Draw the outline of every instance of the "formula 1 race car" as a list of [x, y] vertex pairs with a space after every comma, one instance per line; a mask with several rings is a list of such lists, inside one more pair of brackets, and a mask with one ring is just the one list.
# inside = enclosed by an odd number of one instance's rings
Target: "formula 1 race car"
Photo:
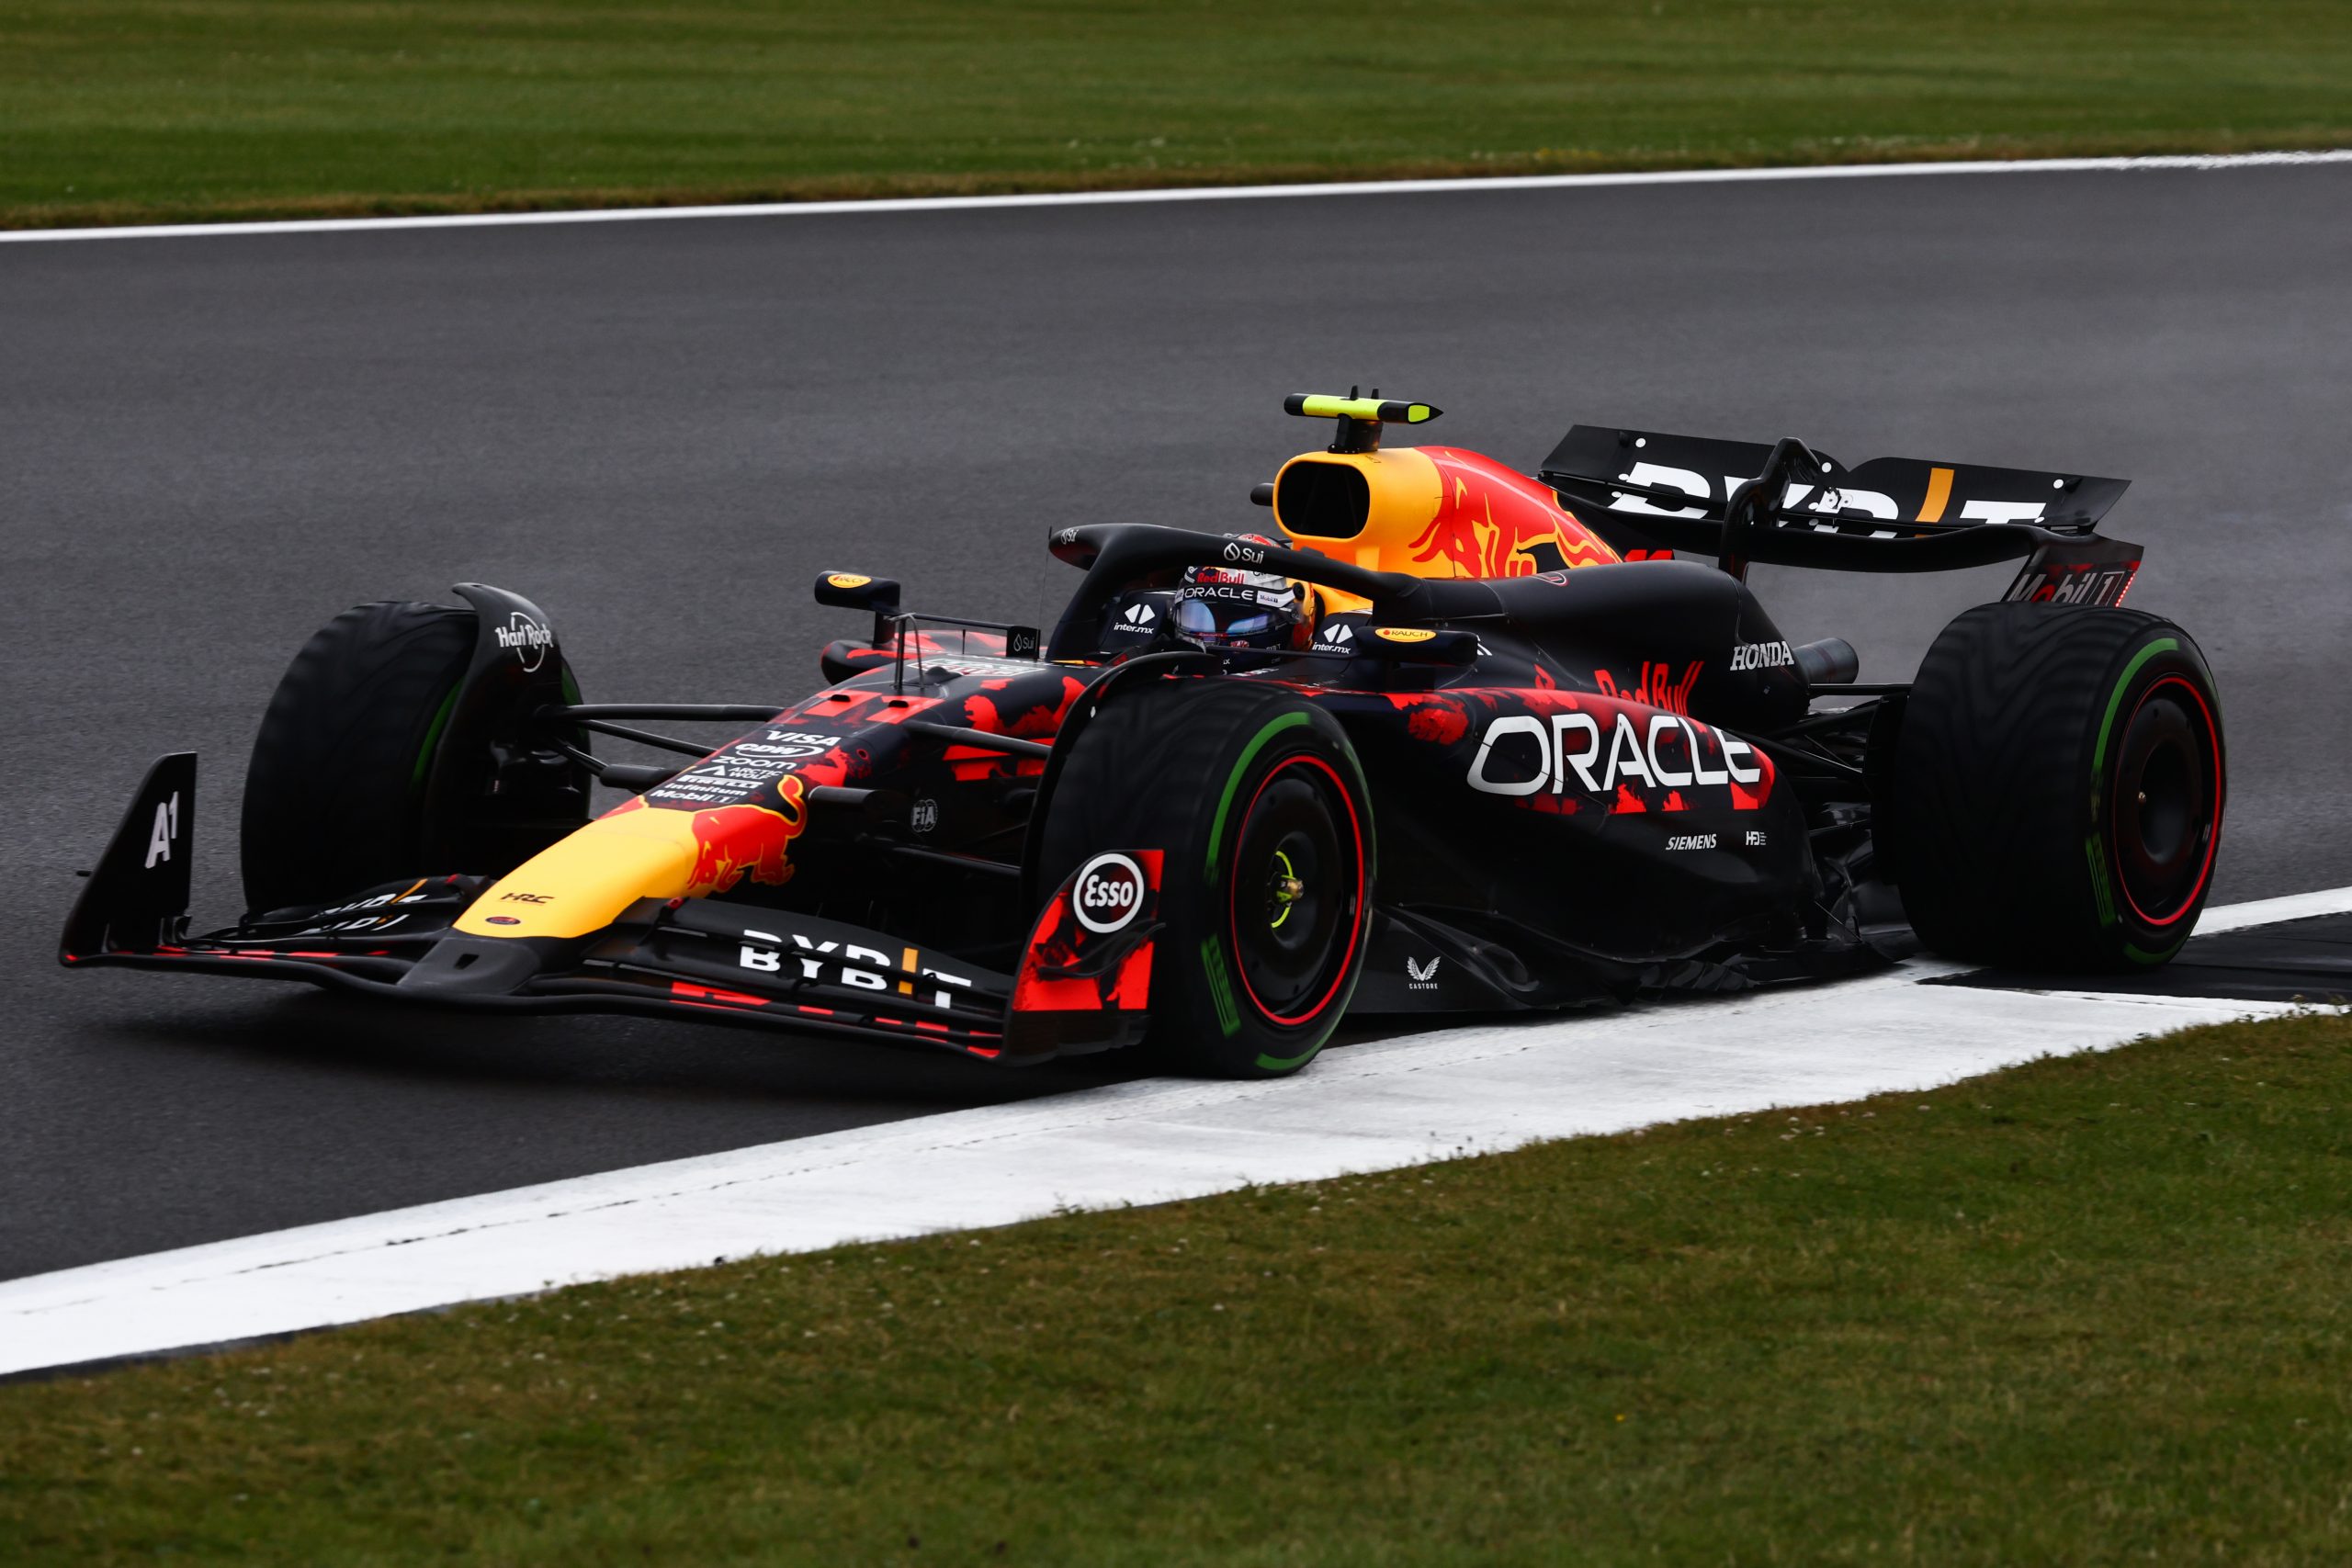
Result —
[[[870, 633], [822, 651], [823, 689], [798, 703], [584, 703], [546, 615], [509, 592], [461, 584], [465, 606], [371, 603], [334, 619], [297, 655], [263, 718], [243, 795], [242, 864], [248, 913], [231, 929], [188, 934], [194, 755], [156, 764], [66, 926], [62, 961], [290, 977], [397, 1000], [496, 1010], [620, 1010], [935, 1046], [984, 1059], [1031, 1060], [1148, 1042], [1184, 1071], [1267, 1077], [1306, 1064], [1345, 1013], [1491, 1013], [1840, 976], [1927, 947], [1966, 961], [2071, 970], [2163, 964], [2188, 937], [2209, 890], [2224, 802], [2224, 749], [2212, 677], [2187, 633], [2122, 604], [2142, 550], [2094, 532], [2124, 481], [1898, 458], [1846, 468], [1792, 439], [1767, 446], [1578, 425], [1532, 479], [1464, 449], [1380, 447], [1385, 427], [1425, 424], [1438, 410], [1372, 396], [1292, 398], [1290, 412], [1337, 420], [1337, 438], [1256, 490], [1273, 528], [1232, 536], [1138, 525], [1063, 528], [1050, 549], [1085, 573], [1049, 638], [1032, 627], [905, 611], [895, 582], [844, 571], [819, 579], [819, 602], [871, 616]], [[1954, 619], [1910, 682], [1866, 684], [1842, 640], [1791, 645], [1744, 581], [1751, 561], [1871, 572], [1933, 570], [2024, 560], [2007, 596]], [[720, 746], [638, 728], [657, 719], [740, 728]], [[600, 735], [674, 753], [666, 765], [600, 758]], [[592, 785], [628, 796], [592, 817]]]

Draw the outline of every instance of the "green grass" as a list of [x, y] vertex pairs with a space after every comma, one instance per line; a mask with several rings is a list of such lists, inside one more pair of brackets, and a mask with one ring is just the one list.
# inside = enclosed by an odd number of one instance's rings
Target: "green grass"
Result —
[[2352, 1024], [2341, 1014], [2204, 1031], [1859, 1105], [1700, 1122], [1351, 1179], [596, 1286], [70, 1382], [0, 1387], [0, 1556], [34, 1564], [194, 1559], [275, 1562], [1354, 1563], [1410, 1562], [2344, 1562], [2352, 1551]]
[[2303, 147], [2352, 141], [2352, 7], [2331, 0], [1444, 0], [1379, 6], [1281, 6], [1248, 0], [1051, 3], [561, 0], [0, 0], [0, 222], [7, 225], [1290, 179], [1986, 155]]

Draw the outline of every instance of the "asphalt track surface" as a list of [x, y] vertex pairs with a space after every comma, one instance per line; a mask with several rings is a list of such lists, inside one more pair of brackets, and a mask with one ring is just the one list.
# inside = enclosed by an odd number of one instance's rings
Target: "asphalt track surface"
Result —
[[[258, 712], [291, 650], [346, 604], [485, 579], [529, 593], [553, 613], [591, 698], [791, 699], [815, 684], [814, 649], [849, 623], [808, 601], [814, 572], [845, 567], [901, 578], [917, 607], [1043, 619], [1075, 579], [1040, 547], [1050, 527], [1110, 519], [1250, 527], [1246, 490], [1321, 431], [1278, 414], [1283, 393], [1363, 383], [1443, 405], [1440, 438], [1530, 467], [1577, 420], [1758, 439], [1798, 434], [1850, 463], [1886, 453], [2132, 477], [2109, 527], [2150, 547], [2132, 604], [2177, 616], [2207, 649], [2226, 701], [2233, 786], [2216, 899], [2241, 900], [2352, 882], [2352, 840], [2339, 820], [2352, 742], [2352, 168], [1907, 178], [27, 245], [0, 248], [0, 509], [6, 659], [0, 787], [0, 1277], [1070, 1088], [1121, 1072], [1116, 1062], [1025, 1072], [641, 1021], [476, 1021], [388, 1012], [288, 987], [145, 975], [67, 976], [52, 960], [62, 916], [146, 762], [166, 749], [202, 752], [198, 918], [233, 915], [235, 794]], [[1948, 615], [2000, 590], [1999, 570], [1921, 579], [1758, 574], [1786, 634], [1853, 640], [1871, 677], [1904, 676]]]

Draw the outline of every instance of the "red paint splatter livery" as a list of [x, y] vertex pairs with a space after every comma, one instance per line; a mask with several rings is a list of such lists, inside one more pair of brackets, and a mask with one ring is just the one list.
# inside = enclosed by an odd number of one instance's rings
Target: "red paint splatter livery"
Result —
[[1145, 874], [1145, 893], [1126, 924], [1117, 932], [1102, 935], [1081, 925], [1072, 906], [1075, 888], [1067, 885], [1047, 906], [1035, 928], [1019, 968], [1012, 1005], [1014, 1013], [1121, 1011], [1141, 1014], [1148, 1009], [1154, 945], [1149, 939], [1136, 942], [1132, 950], [1096, 974], [1081, 975], [1072, 971], [1092, 968], [1100, 953], [1155, 924], [1164, 856], [1160, 850], [1129, 852]]

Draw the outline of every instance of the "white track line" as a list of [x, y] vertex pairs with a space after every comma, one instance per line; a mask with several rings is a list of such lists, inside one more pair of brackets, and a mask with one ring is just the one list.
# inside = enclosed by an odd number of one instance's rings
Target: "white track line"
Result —
[[[1169, 1201], [1261, 1183], [1300, 1181], [1684, 1119], [1922, 1089], [2049, 1054], [2104, 1049], [2184, 1026], [2295, 1011], [2282, 1003], [1919, 986], [1958, 966], [1917, 961], [1888, 975], [1831, 985], [1385, 1040], [1332, 1053], [1295, 1079], [1245, 1084], [1148, 1079], [1012, 1105], [985, 1107], [247, 1237], [0, 1283], [0, 1373], [27, 1371], [281, 1334], [748, 1254], [806, 1251], [856, 1241], [1004, 1225], [1057, 1211]], [[2209, 911], [2206, 931], [2352, 909], [2352, 887]]]
[[2352, 910], [2352, 887], [2335, 888], [2208, 908], [2199, 918], [2195, 931], [2200, 936]]
[[0, 243], [447, 229], [739, 218], [798, 217], [1412, 194], [1435, 194], [1958, 175], [2227, 170], [2257, 167], [2326, 165], [2352, 162], [2352, 149], [2202, 155], [1964, 161], [1609, 173], [1597, 174], [1180, 187], [984, 196], [611, 209], [39, 230], [0, 231]]

